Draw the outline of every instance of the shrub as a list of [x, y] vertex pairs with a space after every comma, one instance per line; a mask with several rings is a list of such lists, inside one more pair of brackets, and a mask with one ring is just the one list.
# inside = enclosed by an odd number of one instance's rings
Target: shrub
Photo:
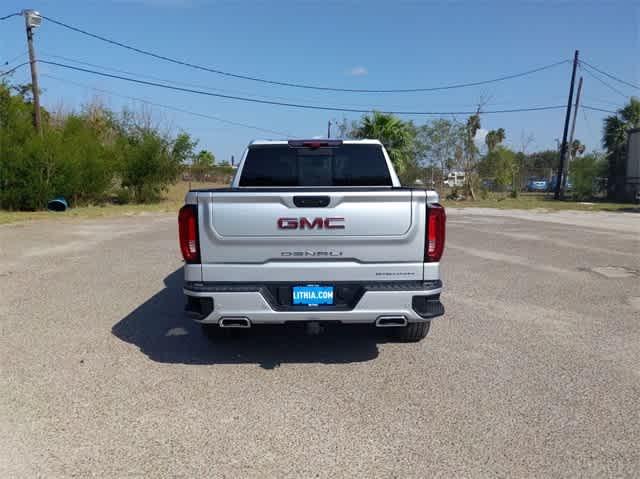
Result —
[[192, 158], [196, 143], [187, 134], [181, 133], [175, 138], [152, 126], [148, 116], [136, 115], [126, 111], [119, 116], [98, 104], [88, 106], [80, 113], [59, 115], [54, 119], [44, 110], [42, 135], [36, 133], [32, 125], [32, 104], [20, 93], [14, 94], [7, 84], [0, 83], [0, 208], [9, 209], [32, 210], [44, 208], [48, 200], [55, 196], [64, 196], [73, 205], [104, 202], [115, 187], [118, 202], [136, 201], [145, 202], [157, 200], [170, 184], [176, 181], [184, 164]]
[[122, 179], [122, 186], [130, 190], [135, 201], [142, 203], [156, 201], [161, 198], [162, 193], [167, 190], [169, 185], [175, 183], [182, 171], [183, 162], [192, 155], [195, 144], [187, 135], [181, 134], [173, 141], [168, 137], [151, 128], [141, 130], [120, 143], [121, 156], [119, 173]]
[[572, 180], [574, 197], [579, 200], [590, 199], [593, 195], [595, 186], [596, 178], [606, 175], [607, 167], [606, 161], [594, 154], [587, 154], [572, 161], [570, 167], [570, 175]]

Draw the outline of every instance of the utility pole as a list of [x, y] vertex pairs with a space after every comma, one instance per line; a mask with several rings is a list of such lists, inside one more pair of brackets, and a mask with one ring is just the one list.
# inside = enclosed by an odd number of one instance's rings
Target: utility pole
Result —
[[327, 138], [330, 139], [331, 137], [331, 120], [329, 120], [328, 123]]
[[554, 197], [555, 200], [559, 200], [562, 196], [564, 169], [564, 164], [567, 151], [567, 138], [572, 105], [576, 71], [579, 59], [579, 51], [575, 50], [574, 56], [569, 94], [565, 119], [559, 162], [559, 167], [556, 179], [556, 185]]
[[573, 146], [575, 129], [579, 106], [583, 82], [583, 77], [581, 76], [579, 80], [574, 109], [571, 129], [568, 146], [569, 150], [568, 156], [569, 160], [567, 164], [567, 173], [564, 180], [563, 185], [565, 189], [568, 176], [568, 174], [573, 154]]
[[34, 109], [33, 120], [36, 131], [41, 134], [42, 133], [38, 77], [36, 59], [33, 43], [33, 37], [35, 28], [39, 27], [42, 21], [42, 18], [38, 12], [34, 10], [23, 10], [22, 13], [25, 19], [25, 23], [28, 46], [29, 59], [31, 74], [31, 81]]

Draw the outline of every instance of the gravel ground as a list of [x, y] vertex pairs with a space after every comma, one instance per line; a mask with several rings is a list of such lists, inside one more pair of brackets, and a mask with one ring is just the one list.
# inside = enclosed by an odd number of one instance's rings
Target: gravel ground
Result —
[[242, 339], [215, 345], [207, 343], [196, 326], [182, 318], [181, 275], [174, 216], [153, 215], [74, 222], [36, 222], [0, 227], [0, 477], [568, 477], [638, 477], [640, 464], [640, 215], [629, 213], [549, 213], [451, 209], [444, 266], [446, 316], [434, 323], [427, 339], [417, 344], [393, 344], [368, 328], [342, 328], [311, 337], [295, 329], [266, 328]]

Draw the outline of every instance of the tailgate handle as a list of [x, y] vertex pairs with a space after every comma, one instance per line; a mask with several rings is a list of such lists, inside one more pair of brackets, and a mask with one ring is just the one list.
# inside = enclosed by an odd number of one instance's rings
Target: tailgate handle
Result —
[[294, 196], [293, 201], [296, 207], [327, 207], [330, 202], [330, 196]]

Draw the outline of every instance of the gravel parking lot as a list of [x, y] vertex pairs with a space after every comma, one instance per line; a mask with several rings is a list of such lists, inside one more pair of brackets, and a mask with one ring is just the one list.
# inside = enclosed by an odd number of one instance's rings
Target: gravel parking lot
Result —
[[444, 262], [446, 316], [434, 323], [427, 339], [417, 344], [394, 344], [368, 328], [343, 328], [312, 336], [294, 329], [265, 329], [226, 344], [211, 345], [182, 314], [180, 261], [174, 216], [154, 215], [84, 221], [34, 222], [0, 227], [0, 477], [567, 477], [638, 477], [640, 466], [640, 213], [552, 213], [454, 209], [449, 212], [448, 242]]

